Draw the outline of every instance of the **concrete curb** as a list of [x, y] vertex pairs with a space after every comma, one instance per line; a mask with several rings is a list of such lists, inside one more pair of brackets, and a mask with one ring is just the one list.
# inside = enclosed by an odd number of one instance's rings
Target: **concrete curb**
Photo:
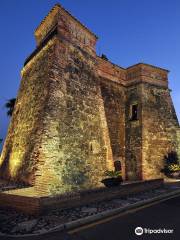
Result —
[[65, 230], [69, 230], [73, 229], [77, 227], [80, 227], [84, 225], [89, 224], [96, 221], [101, 220], [105, 218], [114, 216], [121, 213], [126, 212], [126, 211], [135, 209], [138, 207], [145, 206], [148, 204], [153, 203], [160, 200], [164, 201], [166, 200], [177, 196], [180, 195], [180, 190], [175, 190], [169, 193], [161, 194], [160, 196], [145, 200], [143, 200], [125, 207], [116, 208], [116, 209], [109, 210], [90, 216], [76, 220], [63, 224], [60, 225], [38, 234], [39, 233], [32, 234], [16, 235], [12, 235], [0, 233], [0, 236], [4, 236], [14, 238], [23, 238], [33, 236], [37, 236], [44, 235], [48, 233], [60, 231]]

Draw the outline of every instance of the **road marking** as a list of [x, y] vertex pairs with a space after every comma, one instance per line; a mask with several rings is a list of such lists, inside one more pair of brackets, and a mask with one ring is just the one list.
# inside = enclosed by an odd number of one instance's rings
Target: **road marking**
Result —
[[145, 208], [147, 208], [151, 206], [156, 205], [161, 202], [163, 202], [170, 199], [177, 197], [178, 197], [179, 194], [175, 195], [177, 196], [171, 196], [165, 199], [158, 200], [152, 203], [147, 204], [143, 206], [138, 207], [134, 209], [128, 210], [122, 213], [120, 213], [110, 217], [106, 217], [105, 219], [95, 221], [95, 222], [85, 225], [78, 227], [74, 229], [68, 231], [69, 234], [72, 234], [80, 231], [83, 230], [94, 227], [95, 226], [108, 222], [112, 220], [123, 216], [129, 214], [139, 211]]

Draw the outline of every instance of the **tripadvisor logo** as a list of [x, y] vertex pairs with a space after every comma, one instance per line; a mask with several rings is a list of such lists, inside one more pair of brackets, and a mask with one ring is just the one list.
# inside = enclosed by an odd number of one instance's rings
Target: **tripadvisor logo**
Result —
[[142, 235], [143, 233], [143, 228], [141, 227], [136, 227], [135, 232], [136, 235]]
[[172, 234], [174, 230], [172, 229], [164, 229], [166, 228], [160, 229], [162, 228], [156, 229], [144, 228], [140, 227], [136, 227], [135, 229], [135, 233], [136, 235], [149, 234]]

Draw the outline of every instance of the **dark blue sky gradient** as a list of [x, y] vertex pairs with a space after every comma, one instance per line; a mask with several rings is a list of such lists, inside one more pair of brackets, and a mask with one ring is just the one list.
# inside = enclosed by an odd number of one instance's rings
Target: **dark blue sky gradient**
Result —
[[[97, 49], [98, 54], [106, 54], [111, 61], [123, 67], [127, 67], [139, 62], [143, 62], [162, 67], [170, 70], [169, 78], [172, 95], [178, 117], [180, 120], [180, 69], [179, 65], [180, 57], [180, 0], [98, 0], [61, 0], [60, 3], [76, 17], [95, 33], [99, 38]], [[6, 100], [16, 96], [20, 82], [20, 71], [23, 65], [25, 59], [35, 48], [35, 42], [33, 32], [38, 25], [57, 1], [51, 0], [0, 0], [0, 54], [1, 52], [0, 62], [0, 137], [4, 138], [7, 130], [8, 120], [4, 106]]]

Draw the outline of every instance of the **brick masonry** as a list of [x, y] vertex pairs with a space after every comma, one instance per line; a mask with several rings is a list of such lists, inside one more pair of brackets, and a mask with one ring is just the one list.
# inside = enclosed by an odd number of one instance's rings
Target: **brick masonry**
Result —
[[13, 190], [6, 192], [0, 193], [0, 208], [8, 208], [17, 210], [17, 211], [32, 215], [38, 215], [47, 211], [58, 208], [62, 209], [66, 209], [80, 206], [85, 205], [90, 203], [99, 202], [106, 200], [110, 200], [110, 199], [123, 197], [143, 191], [155, 189], [161, 187], [163, 184], [163, 179], [154, 179], [156, 180], [139, 181], [119, 186], [120, 187], [108, 188], [103, 187], [101, 188], [96, 188], [92, 190], [81, 190], [75, 193], [66, 195], [46, 196], [36, 196], [36, 194], [30, 194], [30, 192], [34, 192], [34, 189], [25, 189]]
[[[132, 180], [151, 179], [163, 177], [160, 171], [164, 164], [163, 158], [170, 152], [179, 152], [179, 124], [175, 112], [168, 87], [168, 71], [151, 65], [140, 63], [125, 69], [97, 56], [95, 50], [97, 37], [64, 9], [60, 5], [56, 5], [38, 27], [35, 32], [37, 47], [35, 51], [28, 57], [22, 70], [22, 78], [13, 115], [9, 127], [0, 160], [0, 176], [5, 179], [31, 184], [38, 192], [52, 195], [56, 194], [100, 187], [105, 170], [114, 170], [114, 161], [120, 160], [124, 179]], [[133, 103], [138, 105], [138, 120], [131, 121], [131, 111]]]

